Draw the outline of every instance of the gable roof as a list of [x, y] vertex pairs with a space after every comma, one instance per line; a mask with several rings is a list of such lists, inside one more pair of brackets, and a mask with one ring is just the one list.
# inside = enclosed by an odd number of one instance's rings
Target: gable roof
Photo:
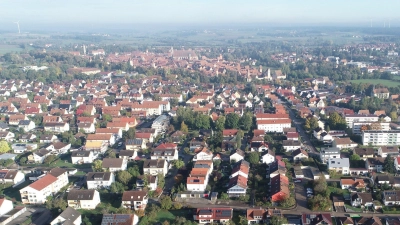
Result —
[[41, 178], [28, 186], [36, 190], [40, 191], [54, 182], [57, 181], [57, 178], [54, 176], [50, 174], [47, 174]]

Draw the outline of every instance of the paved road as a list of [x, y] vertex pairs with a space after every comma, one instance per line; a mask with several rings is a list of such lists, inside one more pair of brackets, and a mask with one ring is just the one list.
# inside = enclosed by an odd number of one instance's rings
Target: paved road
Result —
[[310, 140], [303, 127], [301, 120], [297, 119], [293, 111], [285, 104], [284, 104], [286, 108], [289, 113], [290, 117], [294, 124], [301, 138], [303, 146], [308, 149], [309, 149], [311, 153], [316, 154], [314, 155], [319, 154], [318, 152], [312, 144]]

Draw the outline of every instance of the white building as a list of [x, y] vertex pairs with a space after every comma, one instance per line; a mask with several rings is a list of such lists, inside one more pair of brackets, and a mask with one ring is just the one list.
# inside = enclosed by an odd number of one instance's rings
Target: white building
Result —
[[350, 166], [349, 159], [347, 158], [330, 158], [332, 159], [328, 159], [327, 162], [328, 170], [333, 170], [337, 172], [342, 173], [343, 175], [351, 173], [350, 172]]
[[371, 123], [374, 122], [378, 122], [379, 117], [376, 115], [365, 115], [355, 114], [353, 115], [346, 115], [345, 117], [346, 123], [349, 128], [353, 128], [353, 123], [355, 122], [359, 123], [362, 122], [367, 122]]
[[368, 145], [370, 144], [376, 146], [398, 145], [400, 145], [400, 130], [379, 131], [373, 130], [362, 131], [362, 141], [363, 145]]
[[127, 208], [134, 210], [145, 210], [146, 207], [148, 202], [148, 194], [146, 191], [142, 191], [135, 190], [131, 191], [124, 191], [122, 198], [122, 204], [121, 202], [122, 207]]
[[169, 125], [169, 117], [165, 115], [160, 115], [153, 121], [152, 128], [156, 130], [157, 133], [162, 133], [166, 131]]
[[71, 160], [72, 164], [78, 164], [89, 163], [93, 163], [93, 162], [95, 159], [94, 153], [91, 151], [73, 151], [71, 155]]
[[20, 190], [21, 199], [23, 204], [43, 204], [46, 202], [46, 198], [51, 195], [57, 193], [62, 188], [68, 184], [68, 178], [67, 171], [63, 169], [59, 168], [53, 168], [50, 172], [41, 178], [35, 181], [35, 182]]
[[266, 133], [273, 132], [283, 133], [283, 129], [286, 128], [290, 128], [291, 126], [291, 120], [289, 119], [278, 119], [276, 120], [257, 120], [257, 129], [264, 130]]
[[0, 201], [0, 216], [2, 216], [6, 214], [12, 210], [13, 210], [13, 205], [12, 201], [8, 200], [4, 198], [1, 198]]
[[90, 172], [86, 175], [87, 189], [89, 189], [110, 188], [111, 184], [115, 182], [115, 176], [113, 173], [109, 172]]
[[44, 126], [44, 130], [49, 132], [62, 133], [70, 130], [70, 128], [69, 123], [59, 122], [56, 122], [52, 123], [46, 123]]
[[120, 158], [104, 158], [102, 164], [102, 168], [105, 170], [109, 170], [107, 171], [113, 172], [125, 170], [127, 169], [127, 160]]
[[391, 130], [389, 122], [378, 122], [380, 123], [374, 122], [353, 122], [352, 130], [353, 134], [360, 135], [361, 135], [361, 127], [364, 126], [369, 126], [374, 123], [380, 124], [381, 130], [382, 130], [386, 131]]
[[100, 196], [98, 191], [96, 190], [84, 190], [80, 189], [82, 190], [70, 190], [67, 197], [68, 206], [75, 209], [95, 209], [100, 202]]
[[21, 172], [17, 170], [10, 170], [4, 169], [6, 170], [0, 170], [0, 182], [3, 183], [12, 183], [13, 185], [13, 187], [18, 185], [24, 182], [25, 180], [25, 175]]
[[79, 212], [74, 209], [70, 207], [67, 207], [64, 211], [51, 222], [50, 225], [62, 225], [66, 224], [73, 225], [81, 225], [82, 222], [81, 215]]
[[165, 176], [166, 175], [168, 170], [167, 163], [166, 161], [161, 159], [157, 160], [148, 160], [150, 159], [146, 160], [145, 161], [143, 165], [143, 173], [145, 174], [156, 175], [161, 174]]
[[327, 160], [331, 158], [340, 158], [340, 148], [332, 147], [322, 147], [320, 153], [320, 158], [323, 164], [327, 163]]
[[264, 163], [268, 165], [269, 164], [273, 163], [275, 160], [275, 153], [273, 151], [269, 150], [266, 151], [261, 154], [261, 159], [262, 163]]

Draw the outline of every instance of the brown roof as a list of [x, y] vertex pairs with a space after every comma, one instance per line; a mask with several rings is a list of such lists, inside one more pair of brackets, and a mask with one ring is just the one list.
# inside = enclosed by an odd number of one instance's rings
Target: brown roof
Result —
[[50, 174], [54, 176], [54, 177], [58, 177], [63, 174], [67, 172], [65, 169], [59, 168], [54, 168], [50, 170], [49, 173]]
[[143, 201], [144, 197], [147, 196], [147, 192], [145, 191], [139, 191], [133, 190], [135, 191], [124, 191], [122, 198], [122, 201]]
[[123, 159], [119, 158], [104, 158], [102, 163], [102, 167], [105, 168], [119, 168], [121, 167], [123, 163]]
[[96, 190], [84, 190], [80, 189], [82, 190], [70, 190], [69, 194], [68, 192], [67, 200], [93, 200], [95, 193]]

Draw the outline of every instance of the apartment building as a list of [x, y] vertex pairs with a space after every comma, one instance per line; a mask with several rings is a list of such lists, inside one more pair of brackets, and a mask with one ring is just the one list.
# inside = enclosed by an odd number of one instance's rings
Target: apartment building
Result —
[[337, 172], [342, 173], [343, 175], [351, 173], [350, 172], [350, 163], [348, 158], [331, 158], [327, 160], [328, 171], [329, 170], [333, 170]]
[[145, 161], [143, 165], [143, 173], [145, 174], [156, 175], [161, 174], [164, 176], [165, 176], [168, 170], [167, 163], [165, 160], [161, 159], [155, 160], [150, 159], [146, 160]]
[[169, 125], [169, 117], [165, 115], [160, 115], [153, 121], [151, 129], [152, 128], [156, 130], [156, 132], [161, 133], [166, 131]]
[[352, 130], [353, 134], [360, 135], [361, 135], [362, 132], [361, 129], [363, 126], [367, 126], [372, 127], [376, 126], [380, 127], [380, 130], [382, 130], [386, 131], [391, 130], [389, 122], [353, 122]]
[[122, 205], [123, 207], [135, 210], [145, 210], [146, 206], [148, 202], [148, 193], [145, 191], [139, 191], [136, 190], [132, 191], [124, 191], [122, 198]]
[[257, 120], [257, 129], [262, 130], [263, 130], [267, 133], [273, 132], [282, 133], [284, 128], [290, 128], [291, 126], [291, 120], [289, 119], [277, 119], [275, 120]]
[[362, 141], [363, 145], [368, 145], [370, 144], [376, 146], [398, 145], [400, 145], [400, 130], [391, 130], [387, 131], [375, 130], [367, 130], [362, 132]]
[[355, 114], [351, 115], [345, 115], [345, 117], [346, 123], [349, 128], [353, 128], [353, 124], [354, 122], [358, 123], [362, 122], [367, 123], [378, 122], [379, 116], [375, 115], [366, 115], [358, 114]]
[[23, 204], [43, 204], [46, 202], [46, 198], [51, 195], [59, 191], [63, 187], [68, 184], [68, 178], [67, 171], [63, 169], [59, 168], [54, 168], [49, 171], [46, 175], [24, 188], [20, 190], [21, 199]]
[[214, 222], [223, 224], [227, 222], [232, 219], [233, 215], [233, 209], [231, 208], [197, 208], [194, 213], [193, 218], [196, 222], [197, 220], [199, 224], [207, 224], [214, 223]]

